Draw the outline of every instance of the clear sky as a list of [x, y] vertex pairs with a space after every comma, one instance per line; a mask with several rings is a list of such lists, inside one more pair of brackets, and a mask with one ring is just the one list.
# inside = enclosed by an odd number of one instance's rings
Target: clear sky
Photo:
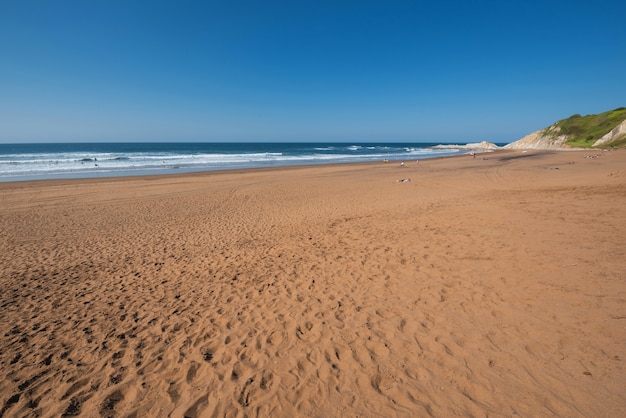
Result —
[[180, 1], [0, 0], [0, 142], [151, 141], [295, 141], [510, 142], [570, 115], [597, 113], [626, 105], [626, 1], [603, 1], [502, 0], [484, 1], [344, 1], [340, 0], [242, 1]]

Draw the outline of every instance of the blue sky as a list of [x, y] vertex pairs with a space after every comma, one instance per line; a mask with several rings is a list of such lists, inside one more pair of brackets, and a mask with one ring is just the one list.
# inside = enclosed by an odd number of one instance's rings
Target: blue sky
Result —
[[0, 0], [0, 142], [181, 141], [295, 141], [510, 142], [569, 115], [597, 113], [626, 105], [626, 3], [622, 1], [362, 1], [132, 1]]

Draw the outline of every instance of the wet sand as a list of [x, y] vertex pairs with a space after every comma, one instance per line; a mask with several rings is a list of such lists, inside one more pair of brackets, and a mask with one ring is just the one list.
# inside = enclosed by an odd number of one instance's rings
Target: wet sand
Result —
[[626, 150], [607, 152], [535, 152], [507, 151], [416, 162], [343, 165], [268, 169], [151, 177], [0, 183], [0, 416], [207, 417], [217, 416], [330, 417], [513, 416], [614, 417], [626, 415]]

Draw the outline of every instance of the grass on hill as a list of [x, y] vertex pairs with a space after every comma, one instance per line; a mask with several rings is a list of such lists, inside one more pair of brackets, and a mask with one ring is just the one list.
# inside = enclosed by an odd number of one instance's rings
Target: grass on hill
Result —
[[[596, 141], [609, 132], [626, 119], [626, 108], [621, 107], [616, 109], [599, 114], [582, 116], [577, 114], [556, 123], [554, 127], [560, 127], [560, 134], [566, 134], [569, 138], [567, 145], [574, 147], [591, 147]], [[626, 137], [620, 137], [613, 141], [604, 146], [626, 146]]]

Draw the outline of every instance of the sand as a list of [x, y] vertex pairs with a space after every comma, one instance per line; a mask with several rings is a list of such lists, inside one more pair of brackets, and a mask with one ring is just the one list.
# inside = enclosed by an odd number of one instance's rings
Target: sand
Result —
[[0, 183], [0, 412], [0, 416], [207, 417], [387, 417], [512, 416], [615, 417], [626, 415], [626, 150], [604, 152], [562, 152], [505, 151], [460, 157], [398, 163], [284, 168], [150, 177]]

